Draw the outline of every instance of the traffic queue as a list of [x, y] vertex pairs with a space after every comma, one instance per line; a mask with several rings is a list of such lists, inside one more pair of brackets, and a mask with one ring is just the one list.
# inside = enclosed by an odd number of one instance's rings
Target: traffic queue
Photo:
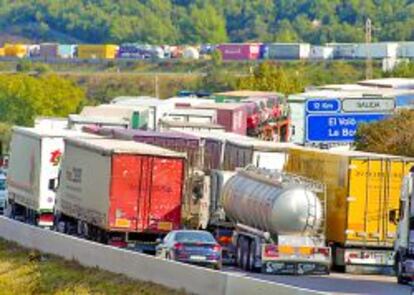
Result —
[[[14, 126], [10, 148], [10, 157], [7, 175], [8, 189], [5, 212], [11, 218], [114, 246], [155, 255], [164, 258], [221, 268], [223, 263], [235, 264], [245, 270], [279, 274], [328, 274], [332, 269], [350, 272], [364, 270], [381, 273], [396, 266], [401, 283], [409, 280], [410, 250], [406, 250], [399, 234], [398, 256], [393, 248], [399, 231], [398, 221], [401, 210], [400, 194], [406, 192], [404, 201], [409, 199], [405, 177], [414, 165], [413, 158], [369, 153], [336, 148], [321, 149], [282, 141], [281, 126], [291, 119], [284, 116], [283, 99], [270, 104], [269, 93], [256, 93], [254, 99], [238, 94], [236, 103], [212, 102], [196, 98], [175, 98], [163, 101], [152, 98], [116, 97], [111, 104], [85, 108], [79, 115], [70, 115], [68, 119], [39, 118], [33, 128]], [[255, 137], [247, 136], [247, 116], [237, 114], [244, 102], [257, 101], [265, 103], [256, 104], [261, 124], [278, 126], [270, 139], [260, 134]], [[405, 221], [405, 233], [410, 226]], [[213, 124], [223, 128], [210, 128]]]

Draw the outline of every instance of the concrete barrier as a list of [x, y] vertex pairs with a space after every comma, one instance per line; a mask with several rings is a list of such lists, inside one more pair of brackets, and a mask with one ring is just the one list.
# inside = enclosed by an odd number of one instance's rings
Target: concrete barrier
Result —
[[134, 279], [149, 281], [175, 289], [183, 289], [190, 293], [205, 295], [236, 295], [247, 294], [274, 295], [297, 294], [304, 295], [317, 294], [321, 293], [280, 284], [272, 283], [207, 269], [160, 259], [150, 256], [100, 244], [21, 223], [4, 217], [0, 217], [0, 236], [7, 240], [16, 242], [24, 247], [59, 256], [69, 260], [75, 260], [84, 266], [97, 267], [112, 272], [122, 274]]

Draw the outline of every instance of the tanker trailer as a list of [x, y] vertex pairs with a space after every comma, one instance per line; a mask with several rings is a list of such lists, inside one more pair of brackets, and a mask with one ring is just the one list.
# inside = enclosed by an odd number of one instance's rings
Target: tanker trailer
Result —
[[222, 205], [227, 218], [234, 224], [233, 243], [236, 253], [236, 263], [245, 270], [277, 274], [328, 274], [331, 262], [331, 253], [330, 248], [325, 246], [325, 229], [326, 199], [325, 186], [320, 183], [301, 177], [276, 171], [265, 170], [248, 166], [229, 179], [223, 188], [222, 195]]

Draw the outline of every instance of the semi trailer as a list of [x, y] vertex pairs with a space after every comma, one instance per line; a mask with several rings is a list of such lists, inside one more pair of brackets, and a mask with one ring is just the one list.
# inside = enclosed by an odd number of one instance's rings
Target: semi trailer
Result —
[[326, 213], [325, 186], [320, 183], [301, 177], [280, 172], [276, 170], [272, 171], [248, 166], [229, 178], [223, 186], [221, 194], [221, 204], [226, 218], [233, 226], [232, 248], [235, 252], [236, 264], [245, 270], [277, 274], [324, 274], [329, 273], [331, 261], [331, 249], [325, 245], [325, 217]]
[[186, 159], [185, 154], [142, 143], [108, 138], [94, 138], [84, 139], [66, 138], [65, 143], [65, 153], [62, 163], [59, 188], [57, 193], [56, 212], [56, 227], [59, 231], [107, 244], [120, 247], [126, 247], [140, 252], [155, 253], [156, 240], [166, 235], [169, 231], [182, 228], [181, 211], [183, 196]]

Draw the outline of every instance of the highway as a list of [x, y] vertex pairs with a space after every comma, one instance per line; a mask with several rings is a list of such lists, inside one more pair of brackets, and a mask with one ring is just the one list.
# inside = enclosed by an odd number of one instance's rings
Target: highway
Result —
[[362, 294], [385, 295], [410, 295], [411, 287], [397, 284], [396, 280], [397, 279], [391, 276], [371, 275], [357, 275], [334, 273], [324, 276], [309, 276], [269, 275], [249, 273], [244, 272], [236, 268], [228, 267], [224, 271], [267, 281], [275, 282], [317, 291], [338, 294]]

